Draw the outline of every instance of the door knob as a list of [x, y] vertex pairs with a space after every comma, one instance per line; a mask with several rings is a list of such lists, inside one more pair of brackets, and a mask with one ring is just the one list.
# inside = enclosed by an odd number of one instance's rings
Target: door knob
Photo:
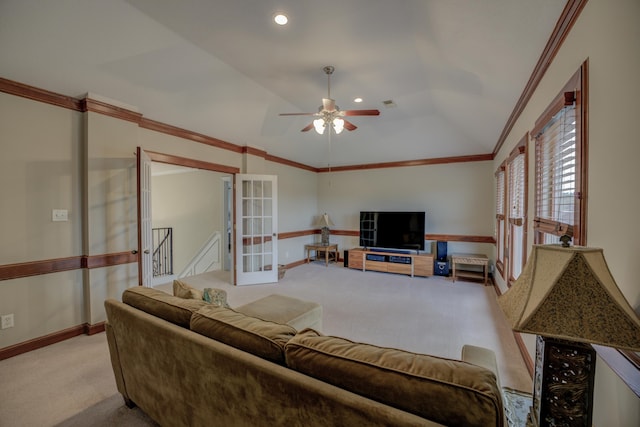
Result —
[[132, 254], [137, 254], [138, 252], [138, 251], [134, 249], [134, 250], [131, 251]]
[[144, 254], [149, 254], [150, 253], [149, 249], [145, 249], [144, 252]]

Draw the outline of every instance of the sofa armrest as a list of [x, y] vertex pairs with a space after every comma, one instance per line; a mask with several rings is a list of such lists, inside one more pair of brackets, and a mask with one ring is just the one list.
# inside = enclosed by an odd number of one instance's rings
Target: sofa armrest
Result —
[[470, 345], [463, 345], [462, 351], [461, 360], [479, 366], [483, 367], [493, 372], [496, 376], [499, 389], [500, 387], [499, 374], [495, 354], [492, 350], [486, 348]]
[[106, 321], [105, 325], [105, 329], [112, 367], [114, 373], [117, 389], [123, 397], [127, 406], [131, 408], [135, 405], [128, 396], [124, 381], [116, 339], [114, 332], [110, 324]]

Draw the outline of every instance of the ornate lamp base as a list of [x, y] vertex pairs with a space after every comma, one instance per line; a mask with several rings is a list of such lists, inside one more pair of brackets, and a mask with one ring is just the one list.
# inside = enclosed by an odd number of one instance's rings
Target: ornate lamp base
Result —
[[569, 426], [592, 427], [593, 390], [596, 358], [592, 345], [546, 337], [537, 336], [533, 405], [530, 415], [530, 422], [535, 426]]
[[326, 246], [330, 244], [329, 241], [330, 232], [328, 227], [322, 227], [321, 232], [321, 244]]

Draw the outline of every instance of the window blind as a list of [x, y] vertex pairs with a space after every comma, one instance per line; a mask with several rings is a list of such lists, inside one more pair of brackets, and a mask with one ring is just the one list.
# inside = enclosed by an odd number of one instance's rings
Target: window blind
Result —
[[508, 173], [509, 179], [509, 216], [510, 222], [518, 225], [522, 225], [525, 214], [525, 181], [524, 154], [519, 154], [508, 165], [509, 169]]
[[[576, 126], [575, 103], [561, 108], [536, 137], [536, 210], [535, 227], [541, 232], [557, 236], [564, 234], [573, 235], [573, 227], [576, 223], [576, 175], [577, 171], [576, 162]], [[549, 242], [545, 236], [545, 243]], [[558, 239], [551, 239], [554, 243]]]
[[505, 213], [504, 207], [505, 183], [505, 170], [499, 170], [496, 174], [496, 192], [495, 196], [496, 206], [496, 218], [503, 218]]

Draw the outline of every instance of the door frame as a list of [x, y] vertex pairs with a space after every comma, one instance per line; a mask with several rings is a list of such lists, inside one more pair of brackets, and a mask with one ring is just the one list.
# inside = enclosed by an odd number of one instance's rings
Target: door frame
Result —
[[[236, 167], [213, 163], [164, 153], [146, 150], [143, 150], [152, 162], [164, 163], [193, 168], [228, 174], [232, 176], [235, 184], [235, 175], [240, 173], [240, 169]], [[138, 236], [138, 246], [140, 251], [142, 230], [140, 218], [138, 218], [137, 228]], [[142, 268], [141, 253], [138, 253], [138, 268], [139, 284], [143, 273]], [[137, 193], [137, 198], [140, 202], [140, 188], [138, 184]], [[235, 271], [235, 261], [232, 257], [232, 271]], [[234, 221], [233, 228], [235, 231], [235, 212], [231, 214]], [[140, 157], [136, 151], [137, 162]], [[235, 276], [233, 276], [233, 284], [235, 284]]]

